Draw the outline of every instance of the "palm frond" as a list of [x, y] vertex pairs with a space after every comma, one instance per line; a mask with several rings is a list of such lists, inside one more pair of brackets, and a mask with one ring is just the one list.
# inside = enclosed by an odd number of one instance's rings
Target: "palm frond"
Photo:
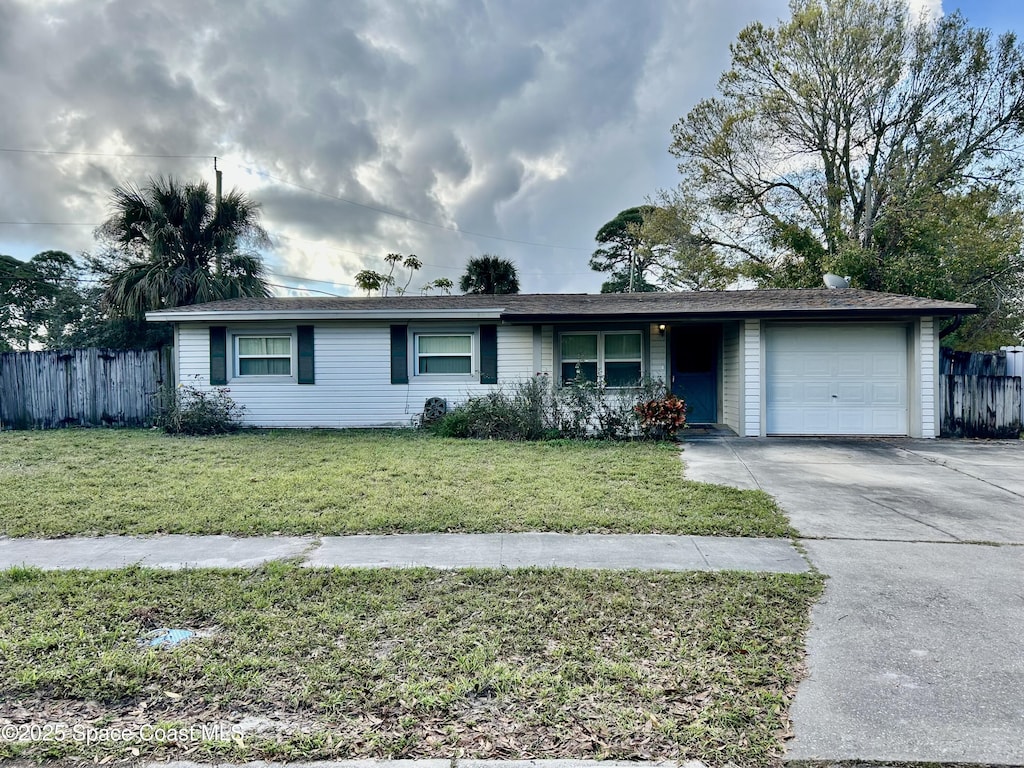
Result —
[[96, 231], [99, 236], [111, 244], [110, 266], [104, 279], [103, 303], [109, 312], [124, 316], [138, 316], [149, 310], [241, 296], [268, 296], [270, 291], [264, 280], [264, 268], [259, 253], [240, 250], [244, 244], [257, 248], [270, 246], [270, 238], [259, 222], [259, 205], [235, 189], [225, 195], [219, 207], [206, 182], [182, 183], [171, 177], [150, 178], [142, 190], [129, 184], [116, 188], [111, 195], [112, 216]]

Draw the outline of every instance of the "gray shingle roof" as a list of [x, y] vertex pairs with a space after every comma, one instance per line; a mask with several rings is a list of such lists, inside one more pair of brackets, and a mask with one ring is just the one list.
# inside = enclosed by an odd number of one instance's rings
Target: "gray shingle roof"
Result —
[[945, 316], [976, 312], [976, 307], [970, 304], [852, 289], [795, 289], [791, 290], [744, 290], [712, 292], [645, 293], [623, 294], [544, 294], [369, 297], [301, 297], [244, 298], [181, 307], [149, 313], [150, 320], [188, 319], [192, 314], [198, 319], [221, 313], [259, 313], [272, 317], [278, 313], [296, 312], [322, 314], [326, 318], [335, 313], [351, 314], [364, 311], [379, 316], [390, 311], [428, 313], [443, 318], [447, 312], [496, 310], [504, 321], [517, 322], [579, 318], [667, 320], [685, 317], [717, 318], [751, 316], [762, 317], [849, 317], [934, 315]]

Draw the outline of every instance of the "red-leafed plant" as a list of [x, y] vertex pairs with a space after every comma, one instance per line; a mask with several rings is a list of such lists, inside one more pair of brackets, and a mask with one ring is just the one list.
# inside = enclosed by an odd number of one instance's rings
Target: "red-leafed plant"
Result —
[[635, 406], [634, 410], [639, 420], [640, 428], [645, 437], [658, 440], [673, 439], [686, 425], [686, 406], [683, 400], [671, 394], [666, 397], [643, 402]]

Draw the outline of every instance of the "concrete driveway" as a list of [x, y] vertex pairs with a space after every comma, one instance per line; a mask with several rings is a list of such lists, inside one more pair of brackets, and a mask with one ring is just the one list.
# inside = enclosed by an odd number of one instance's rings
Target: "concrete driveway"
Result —
[[824, 599], [814, 608], [808, 640], [808, 677], [800, 686], [791, 712], [795, 735], [787, 753], [787, 760], [920, 761], [1024, 765], [1024, 442], [993, 442], [875, 439], [770, 439], [710, 438], [685, 443], [683, 456], [689, 478], [747, 488], [760, 488], [775, 496], [803, 537], [811, 561], [829, 578]]
[[714, 438], [685, 443], [684, 460], [690, 478], [740, 487], [764, 489], [778, 500], [803, 538], [962, 542], [1024, 543], [1024, 441], [982, 441], [770, 438], [766, 439]]

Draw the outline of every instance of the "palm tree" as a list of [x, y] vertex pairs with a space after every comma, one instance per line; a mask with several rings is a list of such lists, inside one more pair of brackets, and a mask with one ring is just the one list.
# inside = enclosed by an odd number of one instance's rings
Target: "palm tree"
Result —
[[512, 261], [484, 253], [482, 257], [472, 258], [468, 261], [465, 274], [460, 278], [459, 288], [463, 293], [474, 294], [518, 294], [520, 289], [516, 266]]
[[91, 262], [103, 276], [103, 304], [114, 315], [137, 318], [146, 311], [231, 298], [269, 296], [263, 263], [255, 249], [270, 244], [268, 235], [259, 222], [259, 205], [237, 190], [226, 193], [218, 203], [206, 182], [186, 183], [163, 177], [150, 180], [142, 189], [130, 185], [114, 188], [111, 199], [112, 215], [97, 231], [97, 237], [109, 247], [106, 255]]

